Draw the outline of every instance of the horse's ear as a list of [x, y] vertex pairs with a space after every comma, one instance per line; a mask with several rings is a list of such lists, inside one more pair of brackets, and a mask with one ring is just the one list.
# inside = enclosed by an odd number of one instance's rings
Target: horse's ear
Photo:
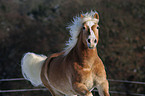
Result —
[[84, 17], [81, 13], [81, 18], [83, 18]]
[[94, 18], [99, 19], [99, 17], [98, 13], [95, 13]]

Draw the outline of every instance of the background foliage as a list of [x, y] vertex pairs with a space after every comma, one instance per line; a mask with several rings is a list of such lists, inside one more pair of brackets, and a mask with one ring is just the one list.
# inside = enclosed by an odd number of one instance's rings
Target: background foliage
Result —
[[[43, 54], [47, 55], [56, 52], [62, 51], [65, 46], [66, 39], [67, 41], [69, 37], [68, 29], [66, 31], [66, 27], [71, 21], [73, 17], [82, 12], [86, 12], [91, 10], [95, 10], [99, 12], [100, 18], [100, 40], [98, 46], [97, 45], [99, 55], [102, 59], [106, 68], [107, 74], [109, 79], [116, 79], [136, 81], [140, 81], [145, 82], [145, 45], [145, 0], [0, 0], [0, 79], [5, 78], [17, 78], [22, 77], [20, 64], [23, 54], [27, 52], [34, 52], [39, 54]], [[123, 91], [127, 93], [132, 92], [145, 94], [145, 87], [144, 85], [116, 83], [110, 82], [110, 90]], [[18, 82], [0, 82], [0, 89], [3, 90], [8, 89], [12, 89], [33, 88], [29, 82], [23, 81]], [[41, 91], [37, 92], [33, 92], [11, 93], [3, 93], [2, 96], [29, 96], [49, 95], [48, 91]], [[120, 96], [122, 95], [116, 94], [111, 94], [111, 96]], [[126, 96], [132, 96], [127, 94]]]

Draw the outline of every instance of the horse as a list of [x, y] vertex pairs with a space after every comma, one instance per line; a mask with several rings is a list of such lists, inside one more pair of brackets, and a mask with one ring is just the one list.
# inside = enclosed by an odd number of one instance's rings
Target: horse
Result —
[[108, 81], [106, 77], [106, 72], [102, 61], [98, 55], [97, 48], [97, 46], [99, 38], [99, 27], [98, 23], [99, 21], [99, 17], [98, 12], [94, 11], [90, 11], [92, 12], [83, 13], [79, 16], [75, 17], [72, 22], [67, 28], [68, 28], [71, 36], [69, 40], [66, 44], [67, 46], [62, 52], [58, 53], [51, 54], [50, 56], [39, 55], [34, 53], [29, 52], [24, 55], [21, 62], [22, 72], [25, 79], [30, 81], [34, 86], [40, 86], [38, 85], [44, 86], [49, 90], [52, 95], [53, 96], [78, 96], [76, 95], [83, 96], [92, 96], [94, 95], [90, 92], [95, 88], [97, 88], [100, 96], [110, 96], [109, 93], [109, 85]]

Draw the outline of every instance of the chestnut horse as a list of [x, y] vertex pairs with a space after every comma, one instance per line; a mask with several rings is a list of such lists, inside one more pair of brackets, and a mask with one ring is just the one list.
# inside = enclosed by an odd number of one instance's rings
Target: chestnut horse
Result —
[[100, 96], [110, 96], [109, 93], [109, 86], [108, 81], [106, 78], [106, 74], [104, 66], [102, 62], [97, 53], [97, 49], [96, 47], [99, 39], [98, 32], [99, 26], [98, 24], [99, 20], [99, 16], [97, 12], [91, 11], [92, 12], [83, 14], [79, 17], [74, 18], [74, 20], [70, 26], [69, 26], [71, 38], [69, 40], [67, 44], [68, 45], [65, 49], [65, 50], [59, 53], [55, 53], [51, 55], [48, 57], [41, 55], [37, 55], [33, 53], [26, 53], [22, 60], [22, 72], [24, 77], [31, 82], [34, 86], [43, 85], [48, 88], [48, 89], [51, 93], [54, 96], [78, 96], [76, 95], [85, 96], [93, 96], [91, 92], [95, 87], [97, 88]]

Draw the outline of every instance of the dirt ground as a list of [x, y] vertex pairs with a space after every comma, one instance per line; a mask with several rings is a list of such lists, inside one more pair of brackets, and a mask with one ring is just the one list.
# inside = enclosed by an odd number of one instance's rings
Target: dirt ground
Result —
[[[99, 33], [100, 39], [99, 43], [97, 47], [99, 55], [103, 61], [106, 68], [108, 79], [123, 80], [136, 81], [145, 82], [145, 19], [145, 0], [82, 0], [0, 0], [0, 79], [18, 78], [22, 78], [21, 68], [20, 64], [23, 54], [27, 52], [33, 52], [46, 55], [56, 52], [62, 51], [65, 46], [65, 42], [69, 39], [69, 33], [66, 27], [71, 22], [73, 17], [81, 13], [82, 12], [86, 12], [92, 10], [97, 10], [100, 16], [100, 23], [99, 21], [100, 29]], [[136, 84], [116, 82], [110, 82], [110, 91], [124, 92], [126, 94], [115, 93], [111, 93], [111, 96], [135, 96], [129, 93], [145, 94], [145, 85], [140, 84]], [[29, 82], [24, 80], [25, 81], [10, 81], [0, 82], [0, 90], [25, 89], [34, 88]], [[20, 92], [4, 93], [0, 93], [1, 96], [38, 96], [42, 95], [46, 96], [50, 96], [50, 93], [47, 91], [31, 91], [29, 92]], [[94, 96], [98, 96], [98, 93], [93, 92]]]

